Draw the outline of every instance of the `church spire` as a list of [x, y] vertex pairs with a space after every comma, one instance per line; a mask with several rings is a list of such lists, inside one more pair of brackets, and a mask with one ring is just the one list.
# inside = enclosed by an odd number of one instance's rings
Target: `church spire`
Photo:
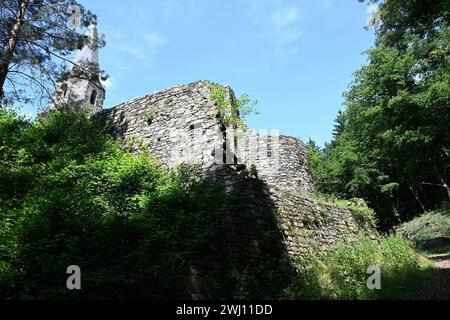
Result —
[[96, 23], [94, 20], [93, 22], [87, 29], [85, 36], [86, 41], [83, 47], [77, 54], [73, 62], [76, 66], [84, 63], [92, 63], [99, 64], [98, 43], [98, 35]]
[[87, 108], [90, 114], [95, 114], [102, 110], [105, 94], [105, 90], [100, 81], [100, 77], [98, 45], [99, 41], [96, 22], [94, 21], [87, 29], [84, 46], [76, 55], [74, 59], [71, 67], [65, 76], [56, 83], [56, 90], [53, 99], [54, 102], [40, 115], [45, 117], [45, 115], [54, 110], [62, 108], [69, 108], [73, 111], [80, 111]]

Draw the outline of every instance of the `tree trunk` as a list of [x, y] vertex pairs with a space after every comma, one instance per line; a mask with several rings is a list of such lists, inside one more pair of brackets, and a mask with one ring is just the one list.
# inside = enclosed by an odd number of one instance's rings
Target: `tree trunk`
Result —
[[426, 212], [425, 206], [424, 206], [419, 197], [417, 192], [411, 187], [413, 186], [409, 186], [410, 189], [416, 200], [420, 206], [423, 212]]
[[29, 0], [20, 0], [19, 2], [20, 4], [18, 12], [16, 21], [13, 26], [10, 37], [6, 46], [4, 49], [4, 53], [2, 61], [0, 63], [0, 99], [4, 98], [4, 86], [8, 73], [8, 69], [18, 42], [24, 20], [25, 14], [28, 6]]
[[446, 189], [448, 199], [450, 202], [450, 189], [449, 187], [442, 177], [442, 176], [439, 175], [438, 177], [441, 183], [442, 183], [442, 187]]
[[439, 175], [437, 176], [441, 183], [441, 184], [432, 183], [424, 182], [420, 182], [424, 185], [435, 186], [444, 188], [446, 191], [448, 200], [450, 201], [450, 189], [448, 185], [447, 185], [445, 181], [442, 177], [442, 176]]

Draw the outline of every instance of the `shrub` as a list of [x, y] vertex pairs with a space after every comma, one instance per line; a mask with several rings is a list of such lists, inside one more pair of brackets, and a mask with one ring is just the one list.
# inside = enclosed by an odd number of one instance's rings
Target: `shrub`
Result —
[[[101, 131], [102, 124], [90, 120], [83, 114], [54, 112], [45, 121], [32, 123], [7, 110], [0, 112], [0, 156], [5, 160], [0, 162], [0, 299], [190, 299], [192, 267], [207, 265], [207, 273], [202, 275], [202, 281], [207, 285], [210, 296], [219, 299], [233, 298], [248, 299], [275, 297], [288, 281], [293, 271], [289, 261], [280, 256], [275, 232], [258, 235], [259, 257], [251, 250], [236, 256], [226, 250], [228, 235], [224, 235], [224, 216], [230, 212], [245, 217], [241, 222], [253, 226], [250, 216], [238, 211], [243, 197], [225, 192], [224, 186], [210, 181], [199, 181], [197, 167], [181, 166], [169, 172], [162, 170], [152, 159], [144, 147], [137, 155], [128, 151]], [[65, 286], [67, 278], [66, 269], [69, 265], [80, 265], [82, 276], [82, 291], [68, 291]]]
[[[189, 298], [186, 281], [189, 270], [189, 261], [200, 252], [208, 252], [208, 245], [217, 233], [219, 223], [229, 200], [222, 186], [211, 182], [199, 182], [192, 178], [192, 172], [184, 168], [166, 174], [144, 151], [137, 155], [126, 152], [113, 140], [101, 132], [100, 127], [82, 114], [54, 113], [43, 122], [31, 123], [22, 120], [8, 110], [2, 110], [0, 114], [0, 153], [3, 160], [0, 164], [0, 299], [139, 298]], [[65, 288], [66, 268], [73, 264], [81, 266], [84, 291], [70, 292]]]
[[320, 193], [315, 193], [314, 197], [319, 203], [324, 205], [345, 207], [345, 208], [349, 209], [355, 219], [364, 229], [364, 227], [377, 228], [377, 221], [375, 213], [373, 209], [371, 209], [363, 199], [358, 199], [344, 200], [332, 195]]
[[404, 223], [396, 229], [397, 233], [409, 240], [411, 244], [420, 249], [426, 249], [429, 244], [436, 241], [436, 246], [439, 246], [439, 241], [435, 240], [440, 240], [442, 246], [445, 246], [445, 239], [447, 239], [447, 247], [450, 242], [450, 209], [448, 203], [444, 203], [441, 208], [437, 209], [438, 210], [428, 212], [408, 222]]
[[256, 104], [257, 106], [258, 101], [252, 100], [248, 94], [243, 94], [234, 103], [230, 99], [226, 97], [226, 92], [224, 88], [218, 85], [215, 85], [211, 83], [207, 83], [210, 90], [210, 99], [215, 102], [219, 117], [223, 125], [228, 128], [229, 126], [245, 129], [247, 128], [245, 122], [246, 117], [253, 114], [259, 114], [255, 109]]
[[[285, 293], [290, 298], [317, 299], [404, 299], [411, 298], [416, 289], [420, 288], [424, 280], [429, 276], [433, 266], [430, 262], [417, 254], [401, 237], [390, 236], [382, 238], [379, 244], [363, 236], [358, 242], [351, 244], [338, 244], [325, 255], [319, 258], [311, 254], [298, 262], [302, 266], [299, 278]], [[370, 274], [366, 273], [368, 266], [378, 266], [381, 271], [381, 290], [369, 290], [366, 283]]]

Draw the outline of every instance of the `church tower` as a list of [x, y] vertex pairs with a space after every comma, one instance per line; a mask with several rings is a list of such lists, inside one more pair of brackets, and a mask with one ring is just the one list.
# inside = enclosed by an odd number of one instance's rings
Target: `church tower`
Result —
[[56, 90], [53, 99], [53, 103], [40, 115], [45, 117], [49, 112], [63, 108], [69, 108], [73, 111], [87, 110], [92, 116], [102, 110], [103, 104], [105, 97], [105, 89], [101, 83], [100, 76], [98, 46], [98, 36], [96, 24], [95, 22], [88, 27], [85, 37], [85, 43], [83, 47], [77, 54], [70, 69], [56, 84]]

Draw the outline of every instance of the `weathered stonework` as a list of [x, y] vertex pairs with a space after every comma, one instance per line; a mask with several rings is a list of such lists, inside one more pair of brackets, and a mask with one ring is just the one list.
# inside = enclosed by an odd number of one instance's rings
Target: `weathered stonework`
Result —
[[[187, 85], [180, 86], [151, 95], [136, 99], [105, 111], [106, 121], [113, 135], [125, 143], [129, 142], [136, 138], [141, 139], [147, 144], [150, 152], [162, 166], [169, 168], [184, 162], [195, 163], [207, 168], [215, 164], [214, 151], [222, 146], [223, 142], [220, 133], [220, 125], [217, 120], [214, 102], [209, 99], [209, 89], [203, 81]], [[199, 143], [199, 137], [205, 142]], [[194, 157], [189, 157], [190, 153]]]
[[[237, 217], [230, 213], [229, 227], [233, 234], [244, 235], [249, 239], [245, 244], [253, 247], [245, 249], [236, 242], [236, 250], [257, 250], [259, 242], [255, 232], [260, 228], [269, 228], [268, 211], [276, 212], [276, 224], [282, 235], [282, 243], [289, 254], [301, 255], [307, 252], [319, 253], [325, 251], [339, 240], [348, 241], [355, 238], [365, 228], [360, 226], [350, 210], [342, 207], [321, 205], [313, 199], [313, 190], [312, 179], [309, 169], [307, 148], [304, 143], [295, 138], [286, 136], [267, 136], [249, 130], [243, 133], [244, 143], [233, 141], [227, 134], [227, 129], [221, 124], [215, 104], [210, 97], [209, 83], [205, 80], [190, 84], [179, 86], [127, 102], [103, 112], [108, 130], [124, 143], [142, 140], [147, 146], [149, 151], [161, 165], [168, 169], [180, 163], [193, 163], [200, 167], [205, 176], [212, 178], [224, 184], [229, 190], [233, 190], [244, 199], [241, 212], [245, 212], [246, 217]], [[235, 101], [233, 91], [228, 87], [223, 87], [231, 101]], [[259, 178], [251, 177], [250, 169], [253, 163], [256, 167]], [[233, 163], [227, 162], [226, 153], [233, 150]], [[251, 219], [251, 224], [242, 223], [243, 219]], [[231, 237], [229, 243], [240, 237]]]

